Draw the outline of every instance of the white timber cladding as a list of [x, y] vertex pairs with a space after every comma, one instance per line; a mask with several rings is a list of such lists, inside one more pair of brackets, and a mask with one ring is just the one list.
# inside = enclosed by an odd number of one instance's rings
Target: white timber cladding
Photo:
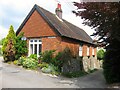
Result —
[[79, 45], [79, 56], [82, 56], [82, 52], [83, 50], [82, 45]]
[[32, 54], [37, 54], [38, 57], [41, 51], [42, 42], [41, 39], [30, 39], [29, 42], [29, 51], [28, 56], [30, 56]]
[[95, 55], [94, 51], [94, 47], [92, 47], [92, 55]]
[[89, 52], [90, 48], [91, 47], [87, 46], [87, 56], [89, 56]]

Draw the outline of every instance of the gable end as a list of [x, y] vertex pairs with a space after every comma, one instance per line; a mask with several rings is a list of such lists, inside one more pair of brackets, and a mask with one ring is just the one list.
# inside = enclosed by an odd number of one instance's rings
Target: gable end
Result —
[[22, 29], [28, 20], [31, 16], [35, 10], [37, 11], [48, 24], [57, 35], [61, 36], [61, 35], [58, 31], [51, 23], [49, 20], [43, 13], [36, 4], [34, 6], [29, 13], [25, 19], [20, 26], [16, 32], [16, 34], [17, 36]]

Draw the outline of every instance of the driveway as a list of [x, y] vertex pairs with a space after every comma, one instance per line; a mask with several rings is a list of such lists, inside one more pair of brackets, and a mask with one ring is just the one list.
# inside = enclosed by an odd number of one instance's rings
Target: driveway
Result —
[[[105, 88], [106, 86], [104, 78], [102, 74], [102, 70], [97, 71], [93, 73], [82, 77], [76, 78], [67, 78], [60, 76], [61, 77], [51, 76], [47, 74], [45, 74], [41, 72], [32, 71], [23, 69], [23, 68], [13, 65], [8, 65], [10, 64], [3, 63], [3, 65], [2, 72], [0, 69], [1, 74], [0, 72], [0, 76], [2, 75], [2, 79], [0, 78], [0, 81], [2, 81], [2, 88]], [[0, 62], [2, 59], [3, 58], [0, 58]]]

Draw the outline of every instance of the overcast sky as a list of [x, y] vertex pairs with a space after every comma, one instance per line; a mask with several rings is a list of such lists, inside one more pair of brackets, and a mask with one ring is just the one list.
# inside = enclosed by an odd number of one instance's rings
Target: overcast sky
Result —
[[[34, 5], [35, 4], [36, 4], [53, 13], [55, 13], [55, 9], [57, 6], [57, 0], [0, 0], [0, 39], [6, 36], [8, 32], [10, 24], [11, 25], [15, 26], [14, 27], [15, 32], [16, 31], [27, 15], [30, 11]], [[77, 8], [73, 6], [72, 2], [75, 1], [79, 2], [81, 0], [59, 0], [60, 4], [61, 2], [63, 13], [63, 18], [79, 27], [83, 29], [90, 35], [93, 33], [93, 30], [87, 26], [82, 25], [82, 21], [83, 22], [80, 17], [76, 17], [72, 12], [72, 10], [74, 10]]]

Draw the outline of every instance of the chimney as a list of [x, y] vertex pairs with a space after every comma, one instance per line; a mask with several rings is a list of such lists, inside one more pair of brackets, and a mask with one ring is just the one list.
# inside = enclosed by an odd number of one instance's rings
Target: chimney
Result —
[[55, 11], [57, 16], [61, 19], [62, 19], [62, 13], [61, 4], [59, 2]]

